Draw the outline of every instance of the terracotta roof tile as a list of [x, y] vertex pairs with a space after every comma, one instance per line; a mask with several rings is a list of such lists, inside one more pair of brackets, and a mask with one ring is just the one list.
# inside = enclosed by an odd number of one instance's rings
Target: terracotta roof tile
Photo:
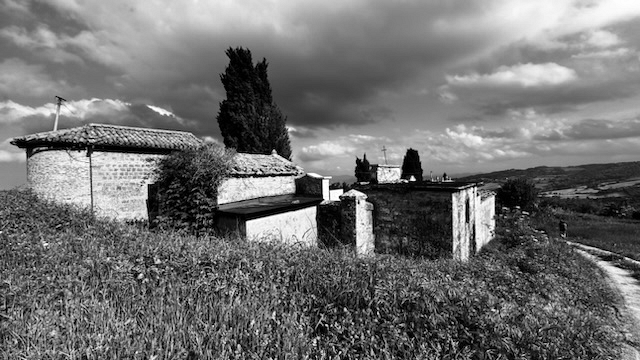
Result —
[[96, 146], [101, 147], [128, 148], [163, 150], [182, 150], [199, 146], [204, 143], [191, 133], [187, 132], [122, 126], [101, 124], [88, 124], [81, 127], [72, 128], [26, 135], [12, 139], [11, 144], [24, 148], [38, 146], [51, 146], [58, 145], [76, 147]]
[[[101, 124], [89, 124], [79, 127], [39, 133], [17, 137], [11, 140], [11, 144], [24, 148], [43, 146], [60, 146], [78, 148], [90, 146], [129, 149], [176, 150], [183, 150], [200, 146], [204, 142], [189, 132], [131, 127]], [[270, 155], [238, 153], [234, 156], [234, 162], [230, 174], [237, 177], [256, 176], [302, 175], [305, 171], [290, 161], [274, 153]]]
[[231, 169], [230, 174], [238, 176], [267, 176], [290, 175], [301, 175], [304, 173], [303, 169], [297, 166], [292, 162], [276, 154], [267, 155], [257, 154], [237, 153], [234, 157], [234, 164]]

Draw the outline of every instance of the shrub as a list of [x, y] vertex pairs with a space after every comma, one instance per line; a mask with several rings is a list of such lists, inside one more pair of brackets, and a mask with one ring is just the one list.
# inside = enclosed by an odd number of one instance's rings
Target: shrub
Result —
[[229, 172], [234, 152], [213, 144], [208, 144], [196, 149], [175, 152], [160, 160], [158, 170], [158, 193], [159, 215], [156, 221], [158, 225], [164, 225], [197, 234], [209, 231], [214, 224], [215, 214], [217, 207], [217, 193], [218, 187]]
[[538, 192], [533, 181], [525, 178], [514, 178], [506, 181], [498, 191], [496, 198], [501, 206], [512, 207], [519, 206], [523, 209], [532, 210], [536, 204]]

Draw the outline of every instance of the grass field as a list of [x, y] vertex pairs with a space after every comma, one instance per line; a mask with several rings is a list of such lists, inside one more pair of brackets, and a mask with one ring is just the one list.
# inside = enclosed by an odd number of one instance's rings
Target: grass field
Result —
[[640, 221], [636, 220], [622, 219], [586, 214], [581, 214], [557, 209], [559, 210], [546, 211], [534, 218], [534, 226], [538, 228], [546, 231], [550, 234], [558, 235], [558, 219], [563, 218], [568, 224], [568, 234], [569, 240], [600, 248], [640, 261]]
[[466, 264], [451, 260], [428, 261], [384, 255], [358, 260], [349, 251], [294, 248], [272, 243], [251, 243], [230, 239], [182, 236], [171, 232], [155, 233], [136, 227], [94, 220], [88, 213], [39, 201], [26, 192], [0, 192], [0, 349], [2, 359], [267, 359], [366, 358], [481, 359], [617, 359], [623, 339], [615, 309], [621, 303], [596, 267], [560, 242], [533, 241], [526, 228], [500, 228], [500, 239]]

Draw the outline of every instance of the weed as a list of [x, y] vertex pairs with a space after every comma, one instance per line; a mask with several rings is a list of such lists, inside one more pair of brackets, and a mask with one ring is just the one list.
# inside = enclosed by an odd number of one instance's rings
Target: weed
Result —
[[555, 208], [547, 208], [534, 216], [533, 223], [535, 227], [546, 231], [550, 234], [558, 234], [558, 219], [563, 218], [568, 224], [568, 235], [570, 240], [578, 242], [603, 249], [640, 261], [640, 222], [636, 220], [619, 219], [594, 215], [576, 213]]
[[203, 236], [197, 237], [162, 231], [150, 232], [136, 226], [96, 220], [88, 213], [42, 201], [27, 192], [0, 192], [0, 350], [4, 359], [118, 359], [359, 358], [494, 359], [617, 358], [622, 338], [612, 306], [620, 301], [594, 265], [574, 253], [567, 245], [552, 241], [534, 241], [524, 226], [521, 230], [525, 240], [505, 245], [499, 239], [467, 263], [443, 259], [435, 261], [386, 255], [362, 259], [343, 249], [335, 251]]

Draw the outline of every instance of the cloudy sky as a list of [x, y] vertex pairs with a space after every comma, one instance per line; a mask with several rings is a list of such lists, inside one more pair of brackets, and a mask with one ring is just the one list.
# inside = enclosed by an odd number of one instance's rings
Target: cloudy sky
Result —
[[55, 115], [55, 94], [69, 100], [61, 110], [60, 129], [91, 122], [187, 130], [199, 136], [221, 140], [216, 118], [220, 102], [226, 97], [219, 78], [228, 62], [224, 51], [230, 47], [249, 47], [256, 61], [266, 57], [275, 100], [288, 119], [295, 161], [307, 170], [327, 175], [353, 174], [356, 157], [365, 153], [372, 163], [384, 163], [382, 147], [387, 147], [388, 162], [400, 164], [407, 148], [418, 149], [425, 172], [457, 174], [546, 165], [566, 165], [640, 160], [640, 2], [632, 0], [436, 0], [360, 1], [242, 0], [144, 0], [0, 0], [0, 188], [12, 187], [25, 181], [25, 153], [8, 143], [11, 137], [52, 129]]

